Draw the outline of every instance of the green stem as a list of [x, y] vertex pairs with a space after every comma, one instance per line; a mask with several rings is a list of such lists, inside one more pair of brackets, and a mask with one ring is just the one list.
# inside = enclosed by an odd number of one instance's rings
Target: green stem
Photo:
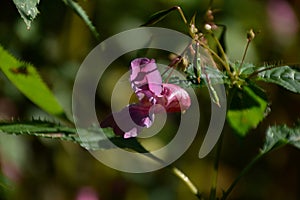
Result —
[[244, 62], [248, 48], [249, 48], [249, 43], [250, 45], [251, 40], [248, 40], [244, 51], [241, 63], [238, 69], [237, 75], [238, 74], [240, 74], [240, 71]]
[[185, 183], [193, 194], [199, 199], [201, 200], [202, 199], [202, 195], [201, 194], [197, 188], [194, 184], [189, 178], [189, 177], [180, 170], [177, 168], [173, 166], [171, 166], [169, 167], [174, 175], [175, 175]]
[[218, 47], [218, 48], [221, 52], [222, 56], [224, 59], [221, 60], [223, 60], [222, 64], [223, 64], [227, 72], [232, 79], [233, 77], [233, 75], [230, 69], [230, 68], [226, 54], [222, 46], [219, 41], [213, 33], [212, 32], [212, 36]]
[[200, 41], [199, 42], [199, 43], [202, 47], [206, 49], [214, 56], [215, 56], [215, 58], [219, 60], [219, 62], [223, 65], [230, 76], [232, 76], [232, 74], [230, 70], [228, 72], [227, 69], [225, 66], [227, 66], [226, 62], [220, 57], [219, 56], [218, 54], [207, 45]]
[[84, 22], [88, 27], [92, 33], [95, 38], [100, 41], [100, 36], [98, 32], [90, 20], [88, 16], [82, 8], [78, 3], [72, 0], [62, 0], [65, 4], [71, 8]]
[[180, 14], [182, 19], [183, 19], [184, 23], [187, 24], [187, 21], [183, 12], [180, 6], [175, 6], [175, 7]]
[[166, 74], [169, 70], [170, 69], [172, 70], [168, 75], [164, 82], [167, 83], [168, 83], [169, 79], [170, 78], [172, 73], [174, 70], [174, 69], [178, 63], [180, 63], [183, 58], [183, 56], [190, 46], [191, 44], [192, 46], [192, 41], [190, 44], [186, 46], [182, 53], [178, 56], [169, 64], [167, 69], [161, 74], [161, 76], [165, 76], [163, 75]]
[[214, 161], [213, 172], [212, 184], [211, 186], [210, 195], [209, 199], [211, 200], [215, 200], [216, 198], [216, 193], [218, 178], [218, 174], [219, 164], [221, 152], [223, 141], [223, 134], [222, 134], [218, 142], [217, 148], [216, 151], [216, 156]]
[[253, 165], [265, 154], [261, 153], [259, 154], [245, 167], [233, 182], [228, 189], [224, 192], [222, 197], [221, 200], [226, 200], [229, 195], [240, 180], [253, 166]]
[[[166, 167], [171, 170], [171, 172], [181, 180], [199, 200], [203, 199], [201, 194], [195, 185], [186, 174], [176, 167], [172, 165]], [[158, 162], [163, 164], [164, 165], [166, 164], [163, 160], [150, 153], [151, 154], [143, 154], [150, 158]]]

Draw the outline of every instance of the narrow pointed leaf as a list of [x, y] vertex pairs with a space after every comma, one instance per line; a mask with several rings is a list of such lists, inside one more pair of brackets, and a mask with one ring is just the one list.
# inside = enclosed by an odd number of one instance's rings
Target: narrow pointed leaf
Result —
[[197, 78], [198, 83], [200, 83], [200, 78], [202, 73], [201, 72], [201, 59], [199, 50], [200, 46], [200, 45], [197, 41], [195, 49], [195, 55], [193, 60], [194, 72], [194, 73]]
[[257, 79], [263, 81], [277, 84], [283, 87], [288, 90], [296, 93], [300, 93], [300, 71], [292, 68], [289, 66], [282, 66], [280, 67], [276, 67], [265, 70], [259, 73]]
[[37, 6], [39, 2], [39, 0], [13, 0], [13, 1], [17, 8], [27, 27], [27, 29], [30, 29], [31, 23], [35, 18], [39, 12], [37, 8]]
[[56, 138], [64, 140], [68, 140], [76, 142], [76, 136], [76, 129], [65, 126], [52, 122], [45, 120], [32, 120], [30, 121], [0, 121], [0, 132], [8, 134], [21, 135], [29, 135], [41, 137], [46, 138], [51, 138], [55, 139]]
[[206, 84], [211, 97], [212, 101], [220, 107], [220, 101], [217, 93], [214, 87], [211, 82], [212, 82], [212, 81], [208, 73], [206, 71], [204, 66], [203, 68], [203, 74], [205, 74], [205, 76], [206, 76], [204, 80], [206, 81]]
[[79, 4], [72, 0], [62, 0], [65, 4], [71, 8], [84, 22], [88, 27], [96, 39], [99, 40], [99, 34], [95, 27], [92, 23], [85, 11], [82, 8]]
[[28, 98], [34, 103], [41, 108], [50, 114], [61, 116], [65, 113], [63, 109], [47, 86], [43, 81], [34, 66], [28, 63], [23, 62], [18, 60], [6, 51], [0, 46], [0, 68], [11, 82]]
[[169, 14], [173, 11], [179, 9], [177, 8], [179, 7], [175, 6], [171, 8], [166, 10], [159, 11], [153, 14], [147, 22], [142, 25], [142, 26], [146, 26], [153, 25], [157, 23], [163, 19]]
[[[114, 148], [118, 147], [123, 148], [131, 149], [141, 153], [149, 152], [138, 142], [137, 138], [133, 138], [125, 139], [122, 137], [116, 136], [111, 128], [107, 128], [91, 127], [87, 129], [78, 129], [70, 127], [57, 123], [45, 120], [41, 120], [37, 120], [25, 121], [0, 121], [0, 133], [19, 135], [27, 135], [39, 137], [43, 138], [56, 139], [68, 141], [80, 144], [80, 145], [88, 150], [102, 150]], [[79, 130], [80, 136], [78, 133]]]

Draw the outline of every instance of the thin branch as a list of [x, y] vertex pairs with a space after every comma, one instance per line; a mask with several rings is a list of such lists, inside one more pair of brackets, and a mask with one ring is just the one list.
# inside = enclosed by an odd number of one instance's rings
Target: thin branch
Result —
[[187, 24], [188, 23], [182, 10], [180, 6], [175, 6], [175, 7], [180, 14], [182, 19], [183, 19], [184, 23]]
[[197, 188], [192, 182], [187, 175], [185, 175], [182, 171], [177, 168], [173, 166], [171, 166], [170, 169], [172, 170], [173, 174], [174, 174], [179, 178], [187, 185], [190, 190], [197, 198], [201, 200], [202, 199], [203, 199], [201, 194], [198, 190]]
[[231, 73], [230, 67], [228, 63], [228, 59], [226, 54], [222, 46], [219, 41], [213, 33], [211, 33], [213, 38], [217, 45], [219, 50], [221, 51], [222, 57], [225, 58], [220, 60], [223, 60], [222, 64], [223, 64], [227, 72], [231, 78], [233, 78], [232, 71]]
[[[185, 173], [173, 165], [169, 165], [167, 168], [184, 183], [195, 196], [200, 200], [203, 200], [202, 195], [199, 191], [195, 185]], [[142, 154], [164, 165], [166, 165], [166, 163], [161, 159], [150, 153], [146, 154]]]
[[219, 164], [221, 153], [222, 146], [223, 142], [223, 134], [222, 134], [219, 140], [216, 151], [216, 157], [214, 161], [213, 172], [213, 178], [211, 187], [210, 196], [209, 200], [215, 200], [216, 198], [216, 194], [218, 178]]
[[224, 192], [222, 197], [221, 200], [226, 200], [229, 195], [240, 180], [253, 166], [253, 165], [265, 154], [261, 153], [259, 154], [244, 168], [238, 176], [233, 182], [228, 189]]
[[202, 47], [206, 49], [214, 56], [215, 56], [216, 60], [217, 58], [225, 68], [227, 72], [231, 78], [233, 77], [232, 72], [231, 72], [228, 64], [220, 57], [219, 56], [218, 54], [207, 45], [200, 41], [199, 43], [200, 43]]

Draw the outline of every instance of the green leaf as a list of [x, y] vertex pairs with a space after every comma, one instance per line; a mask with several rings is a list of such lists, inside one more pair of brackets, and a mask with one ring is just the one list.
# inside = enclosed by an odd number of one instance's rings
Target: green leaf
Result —
[[37, 4], [39, 3], [39, 0], [13, 0], [13, 1], [17, 8], [27, 27], [27, 29], [30, 29], [31, 23], [37, 15], [39, 12], [37, 8]]
[[40, 77], [36, 69], [31, 64], [20, 61], [15, 58], [0, 46], [0, 68], [11, 82], [28, 98], [34, 103], [47, 112], [54, 115], [59, 116], [64, 115], [64, 111], [50, 90]]
[[98, 32], [90, 20], [88, 16], [85, 11], [84, 11], [80, 5], [72, 0], [62, 0], [65, 4], [71, 8], [84, 22], [88, 27], [96, 39], [99, 40], [99, 34]]
[[94, 126], [87, 129], [78, 129], [66, 126], [53, 122], [45, 120], [41, 120], [37, 120], [25, 121], [0, 121], [0, 133], [19, 135], [29, 135], [44, 138], [57, 139], [69, 141], [80, 144], [80, 145], [88, 150], [101, 150], [115, 148], [115, 147], [131, 149], [141, 153], [149, 152], [138, 142], [137, 138], [133, 138], [125, 139], [119, 136], [116, 136], [111, 128], [101, 128]]
[[171, 8], [166, 10], [159, 11], [153, 14], [147, 22], [142, 25], [142, 26], [146, 26], [153, 25], [165, 18], [165, 17], [173, 11], [176, 10], [178, 10], [178, 8], [179, 7], [175, 6]]
[[266, 135], [266, 138], [262, 149], [262, 153], [266, 153], [281, 146], [288, 144], [300, 149], [300, 123], [298, 123], [295, 127], [291, 128], [285, 125], [272, 126], [268, 128]]
[[237, 88], [232, 97], [232, 102], [228, 111], [227, 116], [227, 120], [231, 126], [239, 136], [245, 136], [250, 129], [254, 128], [263, 120], [266, 115], [267, 106], [268, 104], [266, 100], [264, 92], [261, 89], [254, 85], [243, 86], [242, 90]]
[[77, 141], [76, 134], [76, 129], [61, 125], [57, 123], [52, 122], [45, 120], [39, 120], [41, 119], [35, 120], [34, 119], [30, 121], [0, 121], [0, 132], [8, 134], [21, 135], [29, 135], [47, 138], [51, 138], [55, 139], [56, 138], [64, 140], [68, 140], [76, 142]]
[[191, 86], [196, 88], [199, 87], [203, 87], [208, 86], [207, 80], [209, 77], [210, 83], [211, 85], [224, 84], [228, 78], [224, 73], [217, 69], [212, 67], [207, 66], [203, 67], [203, 71], [205, 71], [205, 73], [201, 73], [200, 78], [200, 84], [198, 81], [198, 77], [195, 75], [194, 70], [193, 64], [190, 64], [187, 68], [185, 72], [187, 75], [186, 79], [184, 80], [180, 79], [179, 77], [173, 76], [169, 79], [169, 83], [177, 84], [178, 85], [184, 87]]
[[259, 69], [259, 68], [252, 64], [253, 63], [249, 63], [233, 62], [235, 63], [230, 63], [232, 68], [235, 70], [233, 71], [239, 71], [240, 73], [240, 78], [248, 78], [249, 74], [250, 75]]
[[282, 66], [280, 67], [276, 67], [264, 68], [260, 73], [259, 71], [257, 79], [263, 81], [277, 84], [283, 87], [288, 90], [296, 93], [300, 93], [300, 73], [298, 70], [294, 69], [289, 66]]
[[254, 165], [256, 163], [264, 156], [269, 152], [274, 149], [281, 147], [284, 145], [289, 144], [294, 146], [300, 149], [300, 123], [298, 123], [295, 127], [291, 128], [290, 128], [285, 125], [277, 126], [272, 126], [268, 128], [264, 145], [259, 154], [255, 156], [247, 166], [243, 168], [243, 169], [237, 177], [232, 183], [226, 191], [224, 191], [221, 200], [226, 200], [229, 195], [237, 184], [241, 179]]
[[89, 150], [94, 150], [109, 149], [118, 147], [121, 148], [125, 148], [134, 150], [140, 153], [144, 153], [149, 152], [138, 142], [137, 138], [130, 138], [126, 139], [122, 137], [118, 136], [115, 135], [112, 128], [100, 128], [96, 126], [95, 127], [91, 127], [87, 129], [77, 129], [78, 132], [79, 130], [80, 140], [80, 145]]

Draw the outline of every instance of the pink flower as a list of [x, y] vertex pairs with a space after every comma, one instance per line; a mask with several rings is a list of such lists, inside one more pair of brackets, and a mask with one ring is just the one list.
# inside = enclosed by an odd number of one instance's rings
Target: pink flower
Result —
[[[162, 78], [158, 70], [154, 59], [142, 58], [137, 58], [131, 62], [131, 72], [130, 79], [132, 88], [139, 99], [138, 103], [129, 105], [120, 111], [112, 114], [105, 118], [100, 124], [101, 128], [109, 127], [113, 128], [115, 134], [123, 136], [125, 138], [136, 137], [141, 132], [144, 127], [149, 128], [152, 124], [154, 119], [154, 115], [163, 112], [164, 110], [169, 113], [172, 112], [182, 112], [188, 109], [192, 103], [187, 92], [179, 86], [172, 84], [166, 84], [162, 83]], [[131, 118], [131, 120], [127, 119]]]

